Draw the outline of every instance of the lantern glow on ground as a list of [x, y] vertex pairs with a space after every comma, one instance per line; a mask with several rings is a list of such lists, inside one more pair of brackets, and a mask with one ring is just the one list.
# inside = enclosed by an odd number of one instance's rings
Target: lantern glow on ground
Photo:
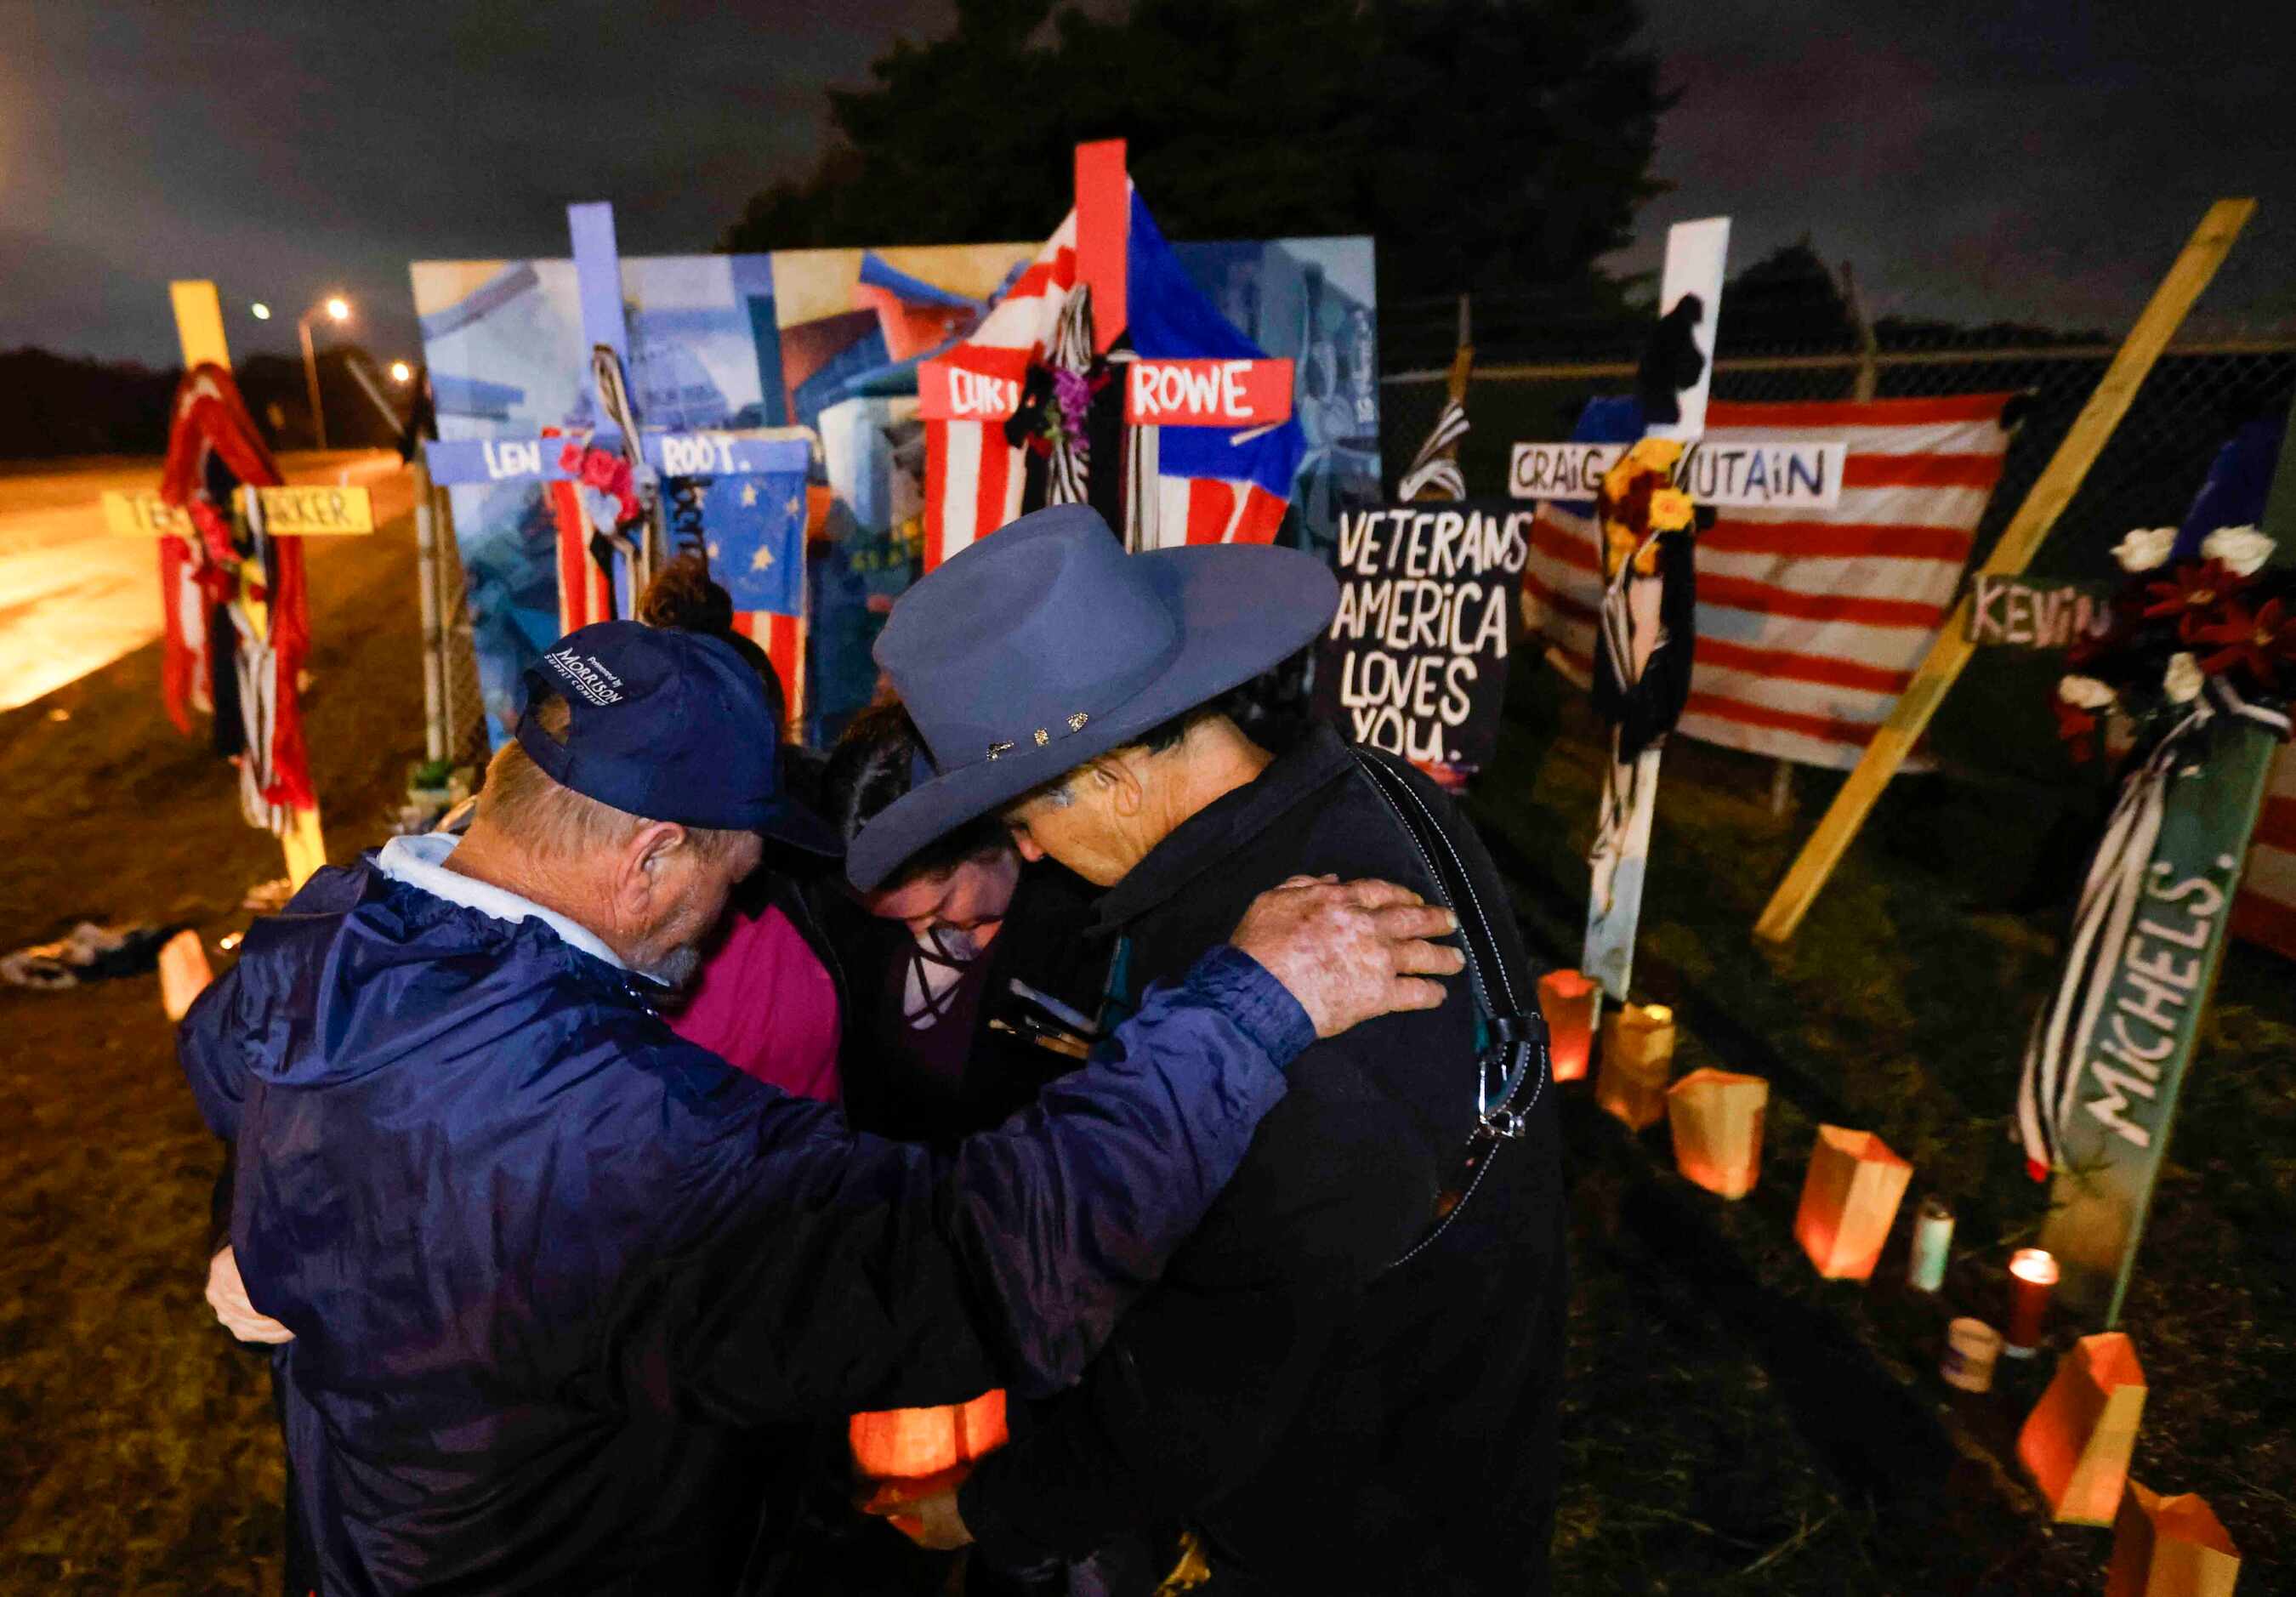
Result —
[[1763, 1130], [1770, 1085], [1761, 1077], [1710, 1069], [1694, 1070], [1668, 1089], [1666, 1100], [1677, 1169], [1688, 1180], [1725, 1198], [1738, 1199], [1751, 1191], [1759, 1178]]
[[2144, 1372], [2127, 1334], [2110, 1332], [2083, 1338], [2062, 1361], [2051, 1383], [2020, 1432], [2017, 1454], [2048, 1502], [2056, 1522], [2112, 1526], [2118, 1512], [2147, 1392]]
[[1872, 1132], [1821, 1125], [1795, 1220], [1794, 1233], [1822, 1276], [1866, 1281], [1876, 1264], [1913, 1168]]
[[1587, 1072], [1592, 1049], [1596, 987], [1593, 980], [1576, 970], [1558, 969], [1539, 979], [1538, 1004], [1548, 1029], [1552, 1079], [1560, 1082], [1583, 1078]]
[[1600, 1106], [1638, 1133], [1666, 1114], [1666, 1092], [1671, 1073], [1676, 1032], [1671, 1009], [1662, 1005], [1638, 1006], [1628, 1003], [1604, 1018], [1603, 1025], [1603, 1052], [1595, 1093]]

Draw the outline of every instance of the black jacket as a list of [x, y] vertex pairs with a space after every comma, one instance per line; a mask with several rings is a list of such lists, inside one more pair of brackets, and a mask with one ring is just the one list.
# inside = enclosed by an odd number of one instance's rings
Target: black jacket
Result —
[[[1439, 1011], [1388, 1017], [1313, 1046], [1293, 1067], [1289, 1097], [1261, 1126], [1242, 1170], [1075, 1388], [1026, 1410], [1013, 1446], [984, 1462], [960, 1495], [964, 1519], [990, 1555], [1014, 1563], [1052, 1552], [1079, 1556], [1119, 1530], [1178, 1518], [1202, 1536], [1221, 1592], [1543, 1592], [1553, 1502], [1564, 1286], [1558, 1139], [1551, 1087], [1534, 1102], [1524, 1138], [1504, 1145], [1482, 1185], [1439, 1241], [1403, 1267], [1387, 1267], [1422, 1237], [1474, 1122], [1478, 1014], [1464, 979]], [[1134, 995], [1227, 936], [1254, 894], [1297, 872], [1382, 877], [1435, 893], [1416, 847], [1334, 733], [1320, 727], [1255, 780], [1186, 821], [1101, 902], [1102, 923], [1124, 938], [1116, 987]], [[1496, 872], [1471, 829], [1432, 784], [1410, 778], [1457, 840], [1526, 1004], [1531, 978]]]
[[905, 923], [872, 915], [836, 887], [811, 879], [803, 887], [807, 936], [836, 979], [843, 1017], [839, 1053], [842, 1110], [853, 1127], [898, 1140], [942, 1144], [996, 1125], [1033, 1101], [1046, 1084], [1077, 1068], [1079, 1061], [991, 1026], [991, 1020], [1014, 1021], [1024, 1005], [1011, 988], [1015, 979], [1087, 1016], [1097, 1005], [1107, 965], [1107, 940], [1086, 936], [1094, 911], [1089, 886], [1050, 861], [1025, 867], [998, 935], [982, 956], [987, 961], [969, 1054], [961, 1077], [947, 1080], [921, 1068], [910, 1051], [896, 992], [914, 940]]

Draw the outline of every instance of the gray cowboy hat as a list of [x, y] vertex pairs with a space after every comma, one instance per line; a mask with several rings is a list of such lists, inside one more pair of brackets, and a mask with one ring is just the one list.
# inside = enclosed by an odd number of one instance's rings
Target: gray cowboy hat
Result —
[[967, 549], [918, 581], [898, 602], [874, 650], [931, 754], [934, 774], [867, 822], [848, 848], [848, 875], [857, 889], [874, 889], [925, 844], [1264, 672], [1311, 641], [1335, 612], [1340, 587], [1322, 561], [1304, 553], [1259, 545], [1200, 545], [1127, 555], [1103, 520], [1087, 505], [1058, 505], [1025, 516]]

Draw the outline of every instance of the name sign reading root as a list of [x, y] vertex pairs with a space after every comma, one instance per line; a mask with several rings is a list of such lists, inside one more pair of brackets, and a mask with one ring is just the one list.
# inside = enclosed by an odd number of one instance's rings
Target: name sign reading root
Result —
[[2113, 615], [2108, 586], [2100, 583], [2053, 582], [2014, 576], [1991, 576], [1980, 572], [1972, 577], [1966, 639], [1974, 645], [2018, 646], [2038, 651], [2062, 649], [2086, 639], [2102, 637], [2111, 629]]
[[1468, 502], [1451, 505], [1406, 505], [1341, 514], [1338, 570], [1341, 589], [1339, 609], [1317, 646], [1313, 711], [1356, 741], [1416, 761], [1476, 768], [1495, 756], [1516, 592], [1528, 549], [1532, 512], [1512, 504]]
[[[1848, 447], [1846, 443], [1732, 444], [1707, 441], [1690, 445], [1677, 465], [1673, 480], [1701, 504], [1735, 508], [1833, 509], [1838, 504]], [[1604, 474], [1625, 454], [1628, 445], [1595, 443], [1518, 444], [1513, 447], [1509, 491], [1521, 499], [1592, 500]]]
[[[266, 530], [275, 536], [321, 536], [368, 534], [374, 530], [370, 491], [364, 487], [292, 485], [258, 488]], [[106, 490], [102, 496], [108, 529], [116, 536], [146, 537], [171, 535], [190, 536], [191, 520], [182, 510], [167, 504], [156, 492]], [[238, 492], [242, 496], [251, 491], [242, 487]]]

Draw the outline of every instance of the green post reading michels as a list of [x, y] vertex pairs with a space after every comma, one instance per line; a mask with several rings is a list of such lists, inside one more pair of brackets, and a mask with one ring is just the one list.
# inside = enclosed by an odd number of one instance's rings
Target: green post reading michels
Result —
[[[2223, 954], [2233, 899], [2265, 798], [2280, 738], [2264, 725], [2234, 721], [2208, 740], [2204, 761], [2169, 774], [2154, 839], [2117, 958], [2105, 979], [2081, 1048], [2072, 1110], [2057, 1123], [2057, 1166], [2040, 1244], [2057, 1257], [2062, 1269], [2062, 1298], [2073, 1312], [2098, 1316], [2106, 1329], [2118, 1323], [2197, 1035]], [[2277, 541], [2273, 563], [2287, 564], [2296, 550], [2296, 416], [2279, 459], [2262, 531]]]

